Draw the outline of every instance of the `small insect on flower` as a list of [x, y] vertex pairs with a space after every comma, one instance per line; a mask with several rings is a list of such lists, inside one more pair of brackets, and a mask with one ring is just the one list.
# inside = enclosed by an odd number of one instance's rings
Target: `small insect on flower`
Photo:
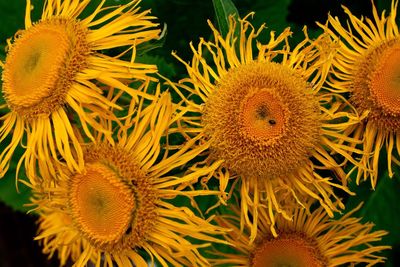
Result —
[[[319, 201], [331, 217], [337, 208], [331, 198], [336, 198], [333, 187], [349, 192], [345, 185], [346, 175], [337, 160], [331, 154], [337, 154], [353, 163], [358, 164], [352, 157], [351, 153], [361, 153], [353, 147], [359, 142], [342, 134], [348, 127], [359, 122], [360, 118], [344, 98], [337, 94], [321, 90], [323, 84], [330, 68], [331, 57], [335, 50], [335, 44], [322, 35], [315, 41], [310, 40], [305, 29], [305, 39], [291, 50], [288, 39], [291, 33], [288, 28], [277, 36], [271, 31], [269, 43], [254, 42], [262, 32], [263, 27], [256, 31], [246, 19], [240, 19], [240, 37], [234, 36], [236, 25], [235, 19], [231, 18], [230, 30], [225, 38], [209, 23], [214, 35], [214, 41], [201, 40], [197, 48], [191, 46], [194, 55], [191, 63], [182, 62], [186, 66], [189, 76], [178, 83], [169, 82], [170, 86], [181, 96], [184, 107], [188, 112], [182, 119], [179, 129], [189, 137], [196, 135], [202, 136], [203, 146], [208, 148], [209, 155], [204, 163], [223, 162], [213, 176], [219, 178], [221, 194], [225, 192], [230, 179], [240, 180], [243, 222], [253, 224], [251, 240], [255, 239], [257, 219], [248, 217], [248, 209], [256, 209], [261, 205], [267, 205], [270, 210], [271, 228], [274, 232], [274, 215], [279, 213], [289, 220], [292, 216], [289, 210], [285, 208], [286, 202], [300, 205], [310, 197]], [[329, 177], [323, 177], [316, 172], [317, 168], [331, 171], [343, 181], [335, 182]], [[221, 202], [227, 201], [223, 194]], [[342, 107], [347, 112], [338, 112]], [[253, 46], [259, 50], [254, 53]], [[205, 165], [198, 164], [199, 169]], [[339, 206], [344, 207], [339, 200]]]
[[[208, 195], [219, 193], [205, 190], [191, 191], [184, 188], [210, 172], [205, 169], [178, 176], [172, 175], [170, 171], [186, 163], [183, 159], [193, 159], [198, 152], [191, 141], [172, 154], [170, 149], [168, 155], [162, 153], [160, 141], [176, 120], [169, 94], [163, 93], [158, 100], [151, 103], [145, 108], [142, 100], [139, 106], [133, 104], [129, 110], [136, 110], [126, 119], [123, 127], [118, 130], [114, 128], [118, 141], [111, 144], [101, 132], [96, 138], [96, 143], [84, 144], [83, 151], [85, 163], [83, 172], [79, 173], [67, 170], [58, 174], [56, 184], [44, 185], [32, 185], [34, 197], [32, 203], [39, 215], [39, 232], [36, 238], [43, 245], [43, 252], [51, 256], [57, 253], [62, 266], [71, 261], [79, 267], [92, 263], [96, 266], [117, 266], [121, 267], [148, 266], [147, 261], [158, 262], [160, 266], [209, 266], [207, 259], [201, 255], [198, 249], [207, 246], [211, 242], [227, 243], [212, 236], [224, 233], [224, 229], [212, 224], [207, 220], [200, 218], [188, 207], [177, 207], [169, 201], [179, 195], [188, 197], [194, 202], [193, 196]], [[201, 244], [190, 244], [193, 239], [198, 240]]]
[[[25, 29], [18, 31], [14, 38], [8, 42], [8, 51], [5, 61], [2, 65], [2, 92], [7, 103], [0, 108], [8, 113], [1, 117], [0, 140], [3, 144], [5, 138], [12, 135], [11, 141], [0, 154], [0, 177], [4, 176], [16, 147], [26, 137], [25, 151], [20, 163], [24, 160], [28, 178], [36, 175], [38, 158], [42, 163], [41, 169], [43, 176], [54, 176], [56, 172], [56, 165], [65, 165], [72, 170], [83, 169], [83, 155], [79, 144], [81, 136], [93, 140], [93, 130], [102, 131], [111, 138], [111, 133], [107, 132], [99, 123], [99, 118], [108, 119], [117, 119], [109, 109], [118, 107], [114, 100], [106, 99], [107, 91], [102, 91], [102, 85], [114, 86], [124, 93], [128, 93], [135, 99], [142, 93], [128, 87], [124, 83], [135, 80], [148, 80], [148, 74], [156, 72], [156, 66], [134, 63], [136, 45], [158, 37], [160, 31], [152, 21], [154, 17], [148, 15], [149, 11], [140, 12], [138, 6], [141, 1], [135, 0], [128, 4], [116, 7], [105, 7], [103, 0], [88, 17], [81, 17], [90, 0], [50, 0], [45, 2], [41, 19], [35, 23], [31, 21], [31, 0], [26, 0]], [[101, 53], [114, 48], [123, 48], [124, 52], [116, 56], [108, 56]], [[122, 60], [122, 55], [132, 55], [126, 60]]]
[[340, 40], [340, 47], [333, 61], [332, 79], [328, 80], [332, 91], [351, 95], [350, 101], [359, 112], [369, 112], [368, 116], [361, 123], [349, 128], [348, 135], [353, 134], [354, 138], [364, 139], [363, 148], [365, 152], [362, 162], [370, 171], [359, 170], [357, 176], [357, 184], [363, 176], [364, 181], [370, 177], [371, 184], [374, 189], [378, 178], [378, 165], [382, 148], [386, 149], [389, 177], [393, 176], [392, 164], [400, 165], [400, 82], [399, 78], [400, 72], [400, 36], [396, 20], [398, 1], [392, 1], [390, 13], [386, 17], [384, 11], [380, 17], [372, 1], [372, 7], [373, 19], [367, 18], [360, 19], [353, 15], [349, 9], [344, 7], [345, 11], [349, 17], [349, 22], [343, 27], [338, 18], [329, 16], [327, 23], [321, 26], [334, 40]]
[[249, 244], [250, 229], [246, 228], [242, 233], [239, 228], [239, 208], [235, 209], [236, 215], [216, 218], [219, 225], [231, 229], [226, 236], [226, 240], [232, 244], [232, 252], [226, 253], [218, 251], [214, 253], [220, 257], [212, 262], [214, 266], [258, 267], [277, 266], [320, 267], [349, 266], [356, 263], [365, 263], [369, 266], [384, 262], [384, 257], [380, 256], [378, 252], [390, 248], [389, 246], [377, 245], [373, 243], [379, 241], [388, 232], [382, 231], [373, 231], [373, 223], [362, 224], [358, 218], [350, 217], [357, 209], [349, 212], [337, 220], [330, 219], [323, 207], [319, 207], [310, 214], [298, 207], [293, 207], [293, 221], [289, 221], [278, 215], [276, 225], [278, 236], [274, 237], [269, 228], [269, 218], [267, 210], [259, 209], [259, 220], [257, 237], [254, 243]]

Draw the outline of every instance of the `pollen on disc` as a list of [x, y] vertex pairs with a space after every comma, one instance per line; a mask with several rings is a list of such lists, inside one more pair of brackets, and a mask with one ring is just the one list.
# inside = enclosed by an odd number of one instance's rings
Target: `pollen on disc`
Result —
[[322, 261], [317, 248], [316, 248], [306, 240], [296, 236], [286, 237], [267, 240], [257, 246], [252, 256], [251, 262], [253, 267], [264, 267], [268, 266], [273, 267], [280, 267], [284, 266], [297, 267], [321, 267], [325, 266]]
[[261, 90], [248, 97], [245, 100], [242, 106], [241, 117], [243, 130], [249, 137], [254, 138], [271, 139], [280, 135], [284, 131], [285, 123], [285, 110], [279, 98], [267, 90]]
[[80, 230], [94, 242], [105, 243], [112, 243], [117, 242], [124, 234], [131, 223], [133, 211], [136, 209], [136, 202], [134, 193], [128, 185], [122, 182], [113, 170], [99, 163], [91, 164], [87, 167], [86, 173], [75, 175], [72, 180], [70, 195], [72, 214]]
[[379, 104], [385, 111], [394, 115], [400, 115], [400, 44], [395, 46], [389, 47], [385, 50], [381, 56], [376, 69], [372, 74], [370, 87], [371, 93], [376, 99]]
[[64, 68], [64, 62], [68, 52], [69, 46], [68, 40], [64, 31], [55, 26], [53, 27], [40, 27], [32, 32], [27, 32], [18, 39], [16, 41], [12, 50], [12, 53], [7, 60], [3, 79], [5, 80], [5, 90], [12, 100], [14, 105], [23, 106], [28, 107], [37, 103], [42, 99], [52, 94], [52, 90], [57, 82], [60, 69]]

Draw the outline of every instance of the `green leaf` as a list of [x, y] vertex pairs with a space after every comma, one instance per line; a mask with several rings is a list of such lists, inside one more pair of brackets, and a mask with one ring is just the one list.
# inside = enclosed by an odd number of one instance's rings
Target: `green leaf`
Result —
[[[230, 24], [229, 22], [229, 18], [232, 14], [235, 18], [239, 18], [239, 14], [237, 9], [231, 0], [213, 0], [213, 4], [219, 29], [220, 32], [222, 36], [226, 36], [229, 31]], [[239, 28], [237, 27], [235, 31], [235, 35], [239, 37]]]
[[13, 175], [9, 175], [0, 180], [0, 200], [15, 210], [23, 212], [27, 212], [30, 208], [23, 205], [29, 203], [30, 193], [30, 189], [26, 186], [22, 184], [18, 184], [18, 193], [16, 190], [15, 183], [15, 179]]
[[400, 205], [398, 205], [398, 197], [400, 185], [400, 170], [397, 168], [393, 178], [389, 178], [387, 171], [383, 172], [385, 168], [381, 168], [382, 174], [378, 179], [375, 191], [371, 188], [369, 180], [362, 183], [358, 186], [353, 181], [350, 185], [351, 190], [356, 193], [356, 196], [350, 197], [346, 204], [346, 212], [357, 206], [360, 202], [364, 202], [364, 203], [360, 210], [355, 213], [354, 216], [362, 218], [362, 222], [371, 222], [375, 224], [375, 230], [386, 230], [389, 234], [383, 237], [383, 238], [380, 242], [376, 242], [375, 245], [388, 245], [392, 246], [392, 250], [383, 251], [382, 255], [383, 255], [389, 259], [385, 264], [385, 266], [395, 266], [392, 260], [400, 248], [400, 241], [398, 237], [400, 236]]
[[[16, 185], [16, 171], [18, 162], [23, 154], [25, 150], [20, 146], [18, 146], [15, 151], [11, 159], [9, 168], [4, 177], [0, 179], [0, 201], [4, 202], [7, 205], [15, 210], [25, 212], [32, 209], [23, 205], [30, 203], [29, 199], [31, 196], [31, 189], [27, 186], [21, 183], [18, 183], [18, 192]], [[24, 163], [22, 165], [18, 174], [19, 179], [27, 180], [25, 173]], [[12, 137], [9, 135], [1, 142], [0, 147], [4, 148], [9, 145]]]
[[136, 57], [135, 61], [139, 63], [152, 64], [157, 65], [158, 70], [162, 75], [167, 77], [169, 78], [175, 76], [177, 73], [174, 64], [168, 61], [169, 60], [173, 60], [172, 58], [168, 58], [162, 57], [158, 55], [145, 54], [141, 54]]
[[256, 11], [254, 20], [261, 24], [262, 23], [266, 23], [266, 28], [267, 26], [269, 32], [270, 30], [278, 32], [278, 34], [283, 31], [286, 27], [290, 26], [287, 20], [287, 17], [289, 13], [288, 9], [291, 2], [291, 0], [282, 0], [280, 1], [270, 0], [259, 2], [255, 2], [252, 9]]
[[[16, 166], [16, 162], [11, 162], [11, 166], [7, 173], [0, 181], [0, 200], [15, 210], [23, 212], [27, 212], [31, 208], [23, 206], [31, 201], [29, 201], [31, 195], [31, 191], [29, 187], [21, 183], [18, 184], [18, 192], [17, 190], [15, 181]], [[20, 171], [20, 176], [23, 175], [22, 179], [25, 179], [24, 175], [24, 171], [22, 168]]]
[[152, 50], [163, 47], [165, 43], [167, 34], [167, 25], [165, 22], [162, 29], [162, 31], [159, 38], [155, 40], [150, 40], [144, 43], [139, 44], [136, 48], [137, 52], [137, 55], [141, 56], [151, 51]]

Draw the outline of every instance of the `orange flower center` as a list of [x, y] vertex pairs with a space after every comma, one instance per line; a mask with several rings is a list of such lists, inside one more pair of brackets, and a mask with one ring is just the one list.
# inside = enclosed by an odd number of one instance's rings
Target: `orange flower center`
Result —
[[380, 57], [375, 71], [371, 73], [370, 85], [370, 89], [371, 93], [374, 97], [380, 106], [388, 113], [394, 115], [400, 115], [400, 45], [396, 45], [386, 49]]
[[398, 131], [400, 128], [400, 63], [400, 38], [387, 41], [376, 47], [371, 47], [362, 58], [356, 69], [352, 83], [352, 95], [350, 99], [359, 112], [369, 111], [368, 121], [372, 121], [377, 128], [384, 129], [388, 131]]
[[30, 117], [40, 114], [48, 114], [57, 109], [65, 102], [65, 96], [73, 82], [77, 73], [83, 69], [90, 50], [86, 40], [86, 30], [81, 27], [79, 23], [73, 20], [61, 19], [54, 19], [42, 21], [19, 34], [12, 45], [6, 59], [5, 65], [2, 76], [3, 80], [3, 92], [6, 100], [9, 107], [20, 115]]
[[260, 90], [255, 93], [250, 95], [243, 101], [241, 115], [242, 126], [241, 128], [242, 132], [250, 138], [260, 139], [261, 138], [265, 140], [271, 139], [281, 135], [285, 128], [286, 119], [288, 115], [285, 108], [282, 104], [280, 99], [267, 90]]
[[315, 146], [319, 143], [321, 122], [318, 97], [313, 92], [306, 80], [299, 76], [297, 72], [284, 65], [268, 62], [254, 62], [233, 68], [217, 82], [215, 89], [208, 97], [203, 110], [202, 121], [204, 132], [210, 140], [210, 154], [213, 159], [224, 160], [224, 166], [234, 173], [248, 177], [269, 177], [269, 179], [281, 177], [286, 177], [305, 163], [314, 152]]
[[68, 42], [67, 38], [63, 32], [49, 27], [42, 30], [40, 34], [36, 35], [22, 37], [16, 44], [16, 48], [19, 52], [15, 54], [13, 64], [10, 66], [11, 70], [11, 83], [14, 85], [10, 89], [20, 101], [20, 105], [28, 107], [39, 102], [43, 98], [47, 97], [51, 94], [51, 90], [54, 86], [56, 81], [53, 77], [57, 75], [68, 50]]
[[256, 267], [322, 267], [327, 265], [323, 262], [319, 251], [315, 244], [301, 235], [297, 234], [290, 234], [281, 236], [275, 239], [268, 239], [258, 245], [252, 255], [251, 260], [251, 266]]
[[133, 186], [126, 183], [120, 178], [114, 170], [100, 163], [92, 163], [87, 165], [86, 173], [73, 175], [71, 182], [69, 196], [71, 212], [78, 229], [91, 241], [96, 244], [113, 244], [118, 242], [128, 230], [132, 220], [133, 213], [137, 208], [137, 196]]

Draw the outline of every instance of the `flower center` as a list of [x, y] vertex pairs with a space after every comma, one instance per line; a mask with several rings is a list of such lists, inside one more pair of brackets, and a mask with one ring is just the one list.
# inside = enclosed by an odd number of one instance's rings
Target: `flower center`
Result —
[[320, 252], [315, 243], [301, 235], [297, 234], [292, 234], [288, 235], [282, 235], [277, 238], [265, 240], [258, 245], [253, 252], [250, 258], [251, 266], [256, 267], [263, 267], [267, 266], [272, 267], [321, 267], [326, 266]]
[[228, 74], [224, 75], [218, 82], [215, 89], [209, 96], [204, 108], [202, 119], [205, 134], [210, 138], [210, 155], [215, 159], [223, 159], [226, 167], [233, 172], [240, 175], [250, 177], [269, 177], [270, 179], [278, 177], [286, 177], [309, 159], [319, 141], [320, 122], [318, 97], [312, 91], [307, 81], [295, 71], [284, 65], [264, 62], [255, 62], [230, 69]]
[[384, 50], [377, 63], [376, 70], [371, 73], [370, 82], [370, 89], [371, 93], [374, 97], [380, 106], [388, 113], [392, 115], [400, 115], [400, 43]]
[[13, 43], [7, 56], [3, 73], [3, 92], [9, 106], [13, 110], [24, 116], [34, 116], [38, 114], [48, 114], [60, 107], [64, 103], [65, 95], [70, 87], [77, 73], [84, 67], [89, 50], [86, 38], [86, 31], [81, 27], [79, 23], [73, 20], [59, 19], [52, 19], [41, 22], [22, 32]]
[[261, 138], [266, 140], [274, 138], [279, 136], [283, 133], [287, 115], [286, 109], [282, 104], [279, 98], [267, 90], [261, 90], [249, 95], [242, 103], [241, 117], [242, 124], [241, 131], [250, 138], [260, 139]]
[[19, 95], [20, 104], [27, 107], [40, 101], [41, 99], [50, 95], [50, 88], [54, 87], [55, 80], [52, 79], [54, 75], [58, 73], [67, 52], [68, 46], [64, 45], [68, 42], [62, 32], [51, 29], [45, 29], [38, 35], [30, 36], [29, 39], [23, 38], [16, 44], [18, 47], [18, 52], [15, 56], [15, 61], [13, 65], [12, 77], [11, 78], [14, 85], [11, 89], [17, 97]]
[[398, 63], [400, 59], [400, 39], [392, 39], [376, 47], [374, 47], [363, 56], [356, 69], [352, 83], [352, 94], [350, 100], [360, 112], [369, 111], [368, 120], [373, 122], [379, 128], [383, 128], [389, 131], [396, 131], [400, 129], [400, 64]]
[[81, 174], [77, 174], [72, 177], [69, 194], [69, 202], [72, 216], [78, 229], [94, 244], [115, 244], [121, 239], [128, 229], [133, 218], [133, 213], [137, 208], [138, 203], [136, 191], [132, 185], [129, 185], [121, 179], [115, 171], [101, 163], [91, 163], [87, 164], [86, 173]]

